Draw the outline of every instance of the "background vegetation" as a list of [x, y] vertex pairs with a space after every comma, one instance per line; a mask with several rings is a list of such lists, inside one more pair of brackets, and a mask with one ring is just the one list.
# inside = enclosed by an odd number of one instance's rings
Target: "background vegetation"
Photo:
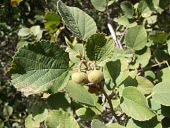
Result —
[[[23, 45], [41, 40], [54, 42], [64, 48], [69, 44], [65, 42], [74, 42], [74, 35], [66, 28], [65, 28], [61, 19], [57, 13], [57, 0], [43, 0], [39, 1], [33, 0], [1, 0], [0, 5], [0, 111], [0, 127], [9, 128], [13, 127], [18, 128], [25, 127], [25, 120], [30, 113], [36, 113], [41, 105], [44, 101], [43, 94], [33, 95], [26, 97], [11, 84], [11, 74], [6, 74], [12, 63], [12, 58], [18, 49], [22, 47]], [[105, 11], [103, 11], [99, 8], [95, 7], [89, 0], [61, 0], [68, 6], [77, 7], [91, 16], [97, 24], [97, 32], [104, 33], [108, 36], [110, 36], [110, 32], [107, 25], [109, 21], [116, 32], [117, 38], [122, 40], [122, 45], [126, 47], [124, 36], [127, 30], [138, 25], [143, 25], [147, 31], [147, 46], [150, 52], [147, 55], [147, 48], [140, 51], [135, 51], [135, 57], [130, 57], [127, 55], [131, 55], [132, 51], [127, 51], [126, 56], [128, 58], [135, 59], [131, 62], [130, 69], [133, 71], [137, 71], [142, 76], [151, 81], [154, 85], [168, 79], [170, 74], [167, 68], [169, 66], [170, 48], [170, 0], [153, 0], [149, 1], [145, 0], [129, 0], [130, 4], [125, 5], [122, 3], [126, 3], [126, 0], [113, 0], [107, 1], [107, 7]], [[160, 122], [163, 127], [170, 127], [170, 114], [167, 114], [169, 110], [166, 111]], [[83, 127], [89, 127], [91, 122], [89, 119], [84, 118], [78, 123]], [[111, 120], [109, 116], [105, 121], [106, 124]], [[127, 5], [130, 10], [125, 10]], [[78, 104], [73, 102], [78, 109]], [[39, 127], [45, 127], [42, 123]], [[141, 7], [137, 8], [138, 3]], [[132, 47], [136, 50], [139, 48]], [[149, 128], [158, 126], [154, 125]], [[133, 5], [133, 9], [131, 9], [131, 5]], [[61, 97], [63, 94], [59, 94]]]

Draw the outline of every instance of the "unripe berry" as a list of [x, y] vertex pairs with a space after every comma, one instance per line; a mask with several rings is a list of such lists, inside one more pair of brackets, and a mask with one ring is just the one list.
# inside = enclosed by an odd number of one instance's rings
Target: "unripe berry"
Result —
[[82, 84], [86, 82], [87, 82], [88, 78], [86, 73], [82, 72], [76, 72], [72, 74], [72, 81], [78, 84]]
[[95, 70], [91, 71], [88, 75], [88, 79], [90, 83], [92, 83], [96, 84], [100, 82], [101, 82], [101, 79], [102, 81], [104, 77], [102, 72], [99, 70]]

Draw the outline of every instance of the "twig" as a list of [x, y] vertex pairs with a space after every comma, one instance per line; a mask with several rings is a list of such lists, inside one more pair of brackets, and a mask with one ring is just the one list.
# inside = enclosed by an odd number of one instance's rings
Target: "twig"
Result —
[[107, 25], [113, 39], [116, 44], [116, 47], [122, 49], [123, 49], [123, 48], [120, 41], [118, 40], [117, 39], [115, 32], [111, 24], [111, 22], [109, 18], [108, 21]]
[[81, 60], [79, 63], [78, 68], [78, 72], [81, 72], [81, 67], [83, 63], [88, 69], [87, 63], [86, 65], [86, 60]]
[[113, 106], [111, 102], [111, 100], [105, 91], [102, 85], [100, 83], [100, 90], [104, 95], [108, 102], [110, 107], [110, 109], [117, 122], [119, 123], [119, 119], [115, 112], [113, 108]]
[[146, 97], [147, 100], [151, 98], [153, 94], [152, 92], [151, 94]]
[[116, 95], [114, 91], [112, 91], [112, 92], [109, 96], [109, 98], [114, 98], [112, 97]]
[[152, 65], [148, 67], [146, 67], [140, 70], [145, 71], [151, 69], [151, 68], [159, 66], [163, 64], [167, 64], [168, 68], [169, 67], [169, 63], [168, 65], [167, 61], [163, 61], [157, 64]]
[[115, 117], [111, 117], [113, 118], [107, 123], [107, 125], [112, 124], [115, 119]]
[[[117, 40], [115, 32], [111, 24], [111, 20], [108, 6], [106, 7], [106, 11], [105, 11], [108, 18], [108, 22], [107, 25], [113, 39], [115, 43], [117, 48], [123, 49], [123, 48], [120, 41]], [[109, 1], [107, 0], [107, 5]]]
[[122, 34], [119, 40], [121, 42], [128, 29], [127, 27]]

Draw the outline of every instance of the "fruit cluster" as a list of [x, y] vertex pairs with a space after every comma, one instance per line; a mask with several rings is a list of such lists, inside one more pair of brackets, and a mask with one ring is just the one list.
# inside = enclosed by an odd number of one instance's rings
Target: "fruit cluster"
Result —
[[[90, 61], [91, 62], [81, 61], [79, 64], [78, 71], [72, 74], [72, 78], [71, 76], [72, 81], [78, 84], [86, 84], [90, 83], [91, 86], [89, 86], [89, 90], [87, 90], [91, 93], [94, 93], [99, 91], [100, 90], [98, 86], [96, 85], [99, 83], [103, 80], [104, 77], [102, 71], [96, 69], [96, 68], [95, 64]], [[83, 62], [87, 68], [87, 71], [83, 72], [81, 70], [81, 66]], [[90, 64], [93, 64], [93, 68], [90, 67]]]

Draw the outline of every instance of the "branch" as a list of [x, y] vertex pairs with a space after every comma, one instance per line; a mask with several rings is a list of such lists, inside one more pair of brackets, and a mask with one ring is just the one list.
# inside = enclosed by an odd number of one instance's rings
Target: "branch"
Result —
[[113, 108], [113, 106], [111, 102], [111, 100], [104, 89], [102, 85], [100, 83], [100, 90], [104, 95], [108, 102], [112, 113], [118, 123], [119, 123], [119, 118], [116, 114]]
[[[169, 65], [167, 61], [169, 60], [165, 61], [163, 61], [157, 64], [152, 65], [148, 67], [146, 67], [142, 69], [141, 68], [142, 71], [146, 71], [154, 67], [161, 66], [163, 64], [167, 64], [168, 68], [169, 66]], [[139, 71], [140, 71], [140, 70], [139, 70]]]
[[122, 34], [119, 40], [121, 42], [128, 29], [127, 27]]
[[113, 39], [116, 44], [117, 49], [118, 48], [123, 49], [123, 48], [120, 41], [118, 40], [117, 39], [115, 32], [110, 22], [110, 21], [109, 19], [107, 25]]

